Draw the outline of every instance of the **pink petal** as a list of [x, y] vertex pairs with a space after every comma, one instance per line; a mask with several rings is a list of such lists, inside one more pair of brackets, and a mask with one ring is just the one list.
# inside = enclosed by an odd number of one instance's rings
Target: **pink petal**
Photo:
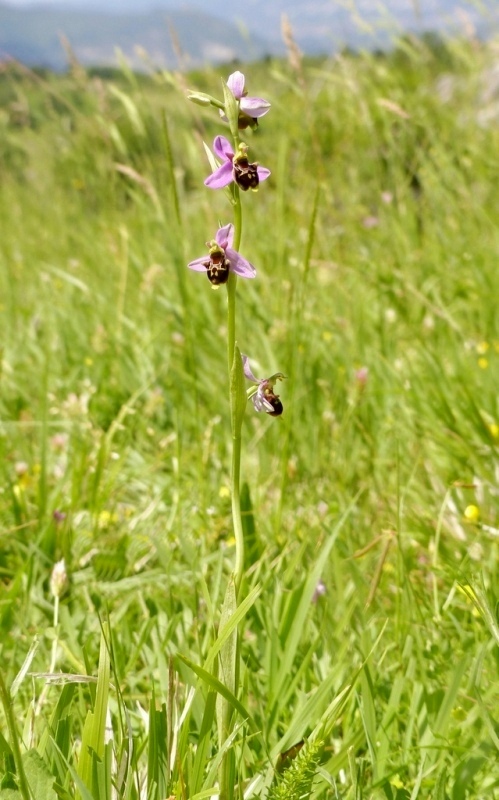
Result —
[[240, 100], [240, 109], [249, 116], [253, 118], [262, 117], [269, 111], [271, 106], [269, 102], [261, 98], [253, 97], [245, 97]]
[[216, 155], [220, 158], [226, 161], [232, 159], [234, 155], [231, 143], [224, 137], [220, 135], [214, 138], [213, 149]]
[[274, 408], [264, 395], [260, 388], [252, 398], [253, 403], [256, 411], [261, 412], [272, 413], [274, 412]]
[[271, 172], [266, 168], [259, 166], [257, 168], [257, 172], [259, 179], [260, 183], [261, 182], [265, 180], [270, 176]]
[[225, 161], [221, 166], [205, 179], [204, 183], [207, 187], [215, 189], [225, 187], [233, 181], [233, 169], [231, 161]]
[[254, 383], [259, 383], [258, 379], [254, 376], [252, 372], [249, 363], [249, 359], [247, 355], [241, 354], [243, 365], [243, 369], [245, 377], [250, 381]]
[[241, 99], [244, 92], [245, 76], [240, 71], [236, 71], [230, 75], [227, 81], [227, 85], [230, 90], [236, 99], [239, 100]]
[[191, 269], [195, 271], [202, 272], [206, 272], [206, 268], [205, 264], [209, 261], [209, 257], [206, 253], [205, 255], [195, 260], [190, 262], [187, 266]]
[[215, 239], [218, 245], [224, 249], [224, 250], [232, 245], [233, 240], [234, 236], [234, 225], [230, 223], [225, 226], [220, 228], [215, 235]]
[[230, 262], [230, 270], [241, 277], [248, 278], [256, 278], [256, 271], [253, 265], [241, 256], [237, 251], [227, 248], [226, 251], [226, 255]]

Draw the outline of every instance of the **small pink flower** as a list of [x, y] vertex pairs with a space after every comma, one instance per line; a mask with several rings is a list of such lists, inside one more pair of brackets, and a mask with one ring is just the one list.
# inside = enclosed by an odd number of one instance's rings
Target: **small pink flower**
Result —
[[364, 366], [355, 371], [355, 377], [358, 384], [361, 388], [365, 387], [368, 381], [369, 375], [369, 371], [368, 367]]
[[322, 579], [320, 579], [317, 584], [314, 593], [312, 597], [312, 603], [317, 603], [320, 597], [325, 595], [327, 593], [327, 589], [326, 585]]
[[[239, 115], [238, 126], [240, 130], [249, 127], [255, 128], [258, 124], [258, 119], [266, 114], [270, 109], [270, 103], [262, 98], [247, 96], [245, 89], [245, 76], [239, 70], [230, 75], [227, 81], [227, 85], [234, 97], [239, 103]], [[227, 117], [220, 111], [222, 118], [227, 122]]]
[[257, 412], [265, 412], [272, 416], [280, 416], [283, 412], [283, 406], [278, 395], [274, 393], [274, 386], [277, 380], [282, 380], [285, 376], [281, 373], [277, 373], [267, 378], [259, 379], [254, 376], [251, 370], [248, 357], [245, 355], [241, 355], [243, 363], [243, 368], [245, 376], [248, 380], [258, 385], [257, 389], [251, 396], [254, 407]]
[[214, 138], [213, 149], [216, 156], [223, 162], [204, 182], [207, 187], [215, 189], [223, 188], [234, 182], [244, 191], [251, 189], [256, 190], [260, 182], [266, 180], [270, 175], [270, 171], [256, 163], [250, 163], [247, 156], [247, 146], [241, 142], [238, 149], [238, 153], [234, 154], [231, 143], [224, 137], [218, 136]]
[[217, 231], [214, 239], [206, 243], [209, 253], [192, 261], [187, 265], [192, 270], [206, 273], [213, 286], [218, 286], [227, 282], [230, 270], [243, 278], [253, 278], [257, 275], [254, 266], [232, 248], [232, 244], [234, 236], [234, 226], [230, 223]]

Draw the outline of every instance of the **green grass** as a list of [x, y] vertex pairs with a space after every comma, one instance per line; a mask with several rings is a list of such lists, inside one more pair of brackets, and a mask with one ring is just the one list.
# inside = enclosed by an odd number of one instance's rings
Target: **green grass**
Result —
[[[250, 92], [270, 98], [272, 110], [249, 140], [252, 156], [273, 171], [256, 196], [245, 196], [242, 253], [257, 266], [258, 280], [238, 286], [238, 343], [261, 376], [282, 370], [284, 415], [279, 421], [248, 412], [243, 429], [244, 516], [248, 543], [241, 685], [231, 741], [239, 783], [235, 796], [282, 798], [274, 771], [279, 755], [304, 738], [310, 740], [282, 780], [302, 784], [311, 798], [463, 799], [499, 797], [497, 581], [498, 577], [499, 319], [497, 305], [499, 131], [489, 87], [494, 48], [455, 40], [440, 50], [410, 39], [388, 56], [358, 55], [305, 63], [301, 77], [280, 61], [244, 66]], [[215, 114], [186, 102], [186, 88], [220, 94], [220, 77], [233, 70], [142, 78], [123, 72], [106, 81], [84, 74], [35, 76], [13, 66], [0, 79], [0, 275], [1, 331], [0, 660], [6, 694], [12, 694], [12, 719], [0, 712], [1, 799], [21, 797], [23, 769], [34, 800], [81, 798], [200, 798], [212, 796], [217, 779], [216, 694], [224, 690], [212, 669], [230, 631], [216, 630], [234, 556], [229, 495], [230, 436], [225, 343], [225, 294], [185, 267], [231, 215], [224, 196], [202, 186], [208, 167], [202, 145], [222, 130]], [[55, 620], [49, 581], [53, 565], [64, 557], [71, 580]], [[54, 650], [60, 680], [44, 689]], [[328, 592], [314, 604], [311, 595], [321, 577]], [[479, 521], [465, 518], [469, 505], [479, 508]]]

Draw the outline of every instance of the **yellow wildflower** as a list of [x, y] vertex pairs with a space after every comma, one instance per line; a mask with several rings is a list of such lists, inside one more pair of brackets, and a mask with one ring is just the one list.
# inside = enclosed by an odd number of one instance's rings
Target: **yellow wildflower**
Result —
[[464, 516], [467, 521], [474, 522], [478, 521], [480, 514], [479, 508], [475, 505], [471, 504], [466, 507], [464, 512]]

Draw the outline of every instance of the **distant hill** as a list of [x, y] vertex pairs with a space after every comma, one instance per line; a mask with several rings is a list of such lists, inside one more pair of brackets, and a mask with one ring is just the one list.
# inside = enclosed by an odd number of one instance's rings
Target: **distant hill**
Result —
[[141, 47], [156, 66], [171, 67], [179, 64], [179, 51], [184, 66], [188, 67], [208, 63], [227, 62], [237, 58], [244, 60], [257, 59], [269, 53], [271, 47], [260, 37], [246, 35], [235, 23], [226, 22], [206, 13], [194, 10], [151, 11], [144, 13], [129, 13], [118, 14], [106, 11], [66, 9], [51, 5], [19, 8], [0, 3], [0, 60], [11, 57], [27, 64], [62, 69], [67, 66], [67, 58], [61, 42], [61, 34], [68, 40], [78, 59], [85, 65], [116, 65], [116, 48], [120, 48], [135, 67], [143, 63], [136, 50]]
[[386, 46], [398, 35], [406, 31], [462, 32], [466, 27], [474, 27], [479, 36], [487, 36], [499, 31], [499, 0], [480, 0], [483, 10], [479, 13], [476, 0], [356, 0], [352, 5], [344, 0], [233, 0], [151, 0], [49, 0], [44, 6], [33, 0], [15, 0], [15, 5], [0, 1], [0, 59], [10, 56], [32, 65], [43, 65], [58, 69], [66, 67], [66, 58], [60, 39], [62, 33], [68, 39], [79, 60], [86, 65], [116, 65], [115, 50], [119, 47], [135, 67], [141, 66], [136, 53], [137, 46], [146, 51], [154, 65], [166, 67], [178, 66], [178, 56], [172, 41], [172, 34], [185, 58], [182, 65], [187, 67], [239, 59], [243, 61], [281, 52], [283, 47], [280, 29], [282, 14], [286, 12], [299, 46], [307, 53], [330, 53], [346, 45], [354, 48]]

